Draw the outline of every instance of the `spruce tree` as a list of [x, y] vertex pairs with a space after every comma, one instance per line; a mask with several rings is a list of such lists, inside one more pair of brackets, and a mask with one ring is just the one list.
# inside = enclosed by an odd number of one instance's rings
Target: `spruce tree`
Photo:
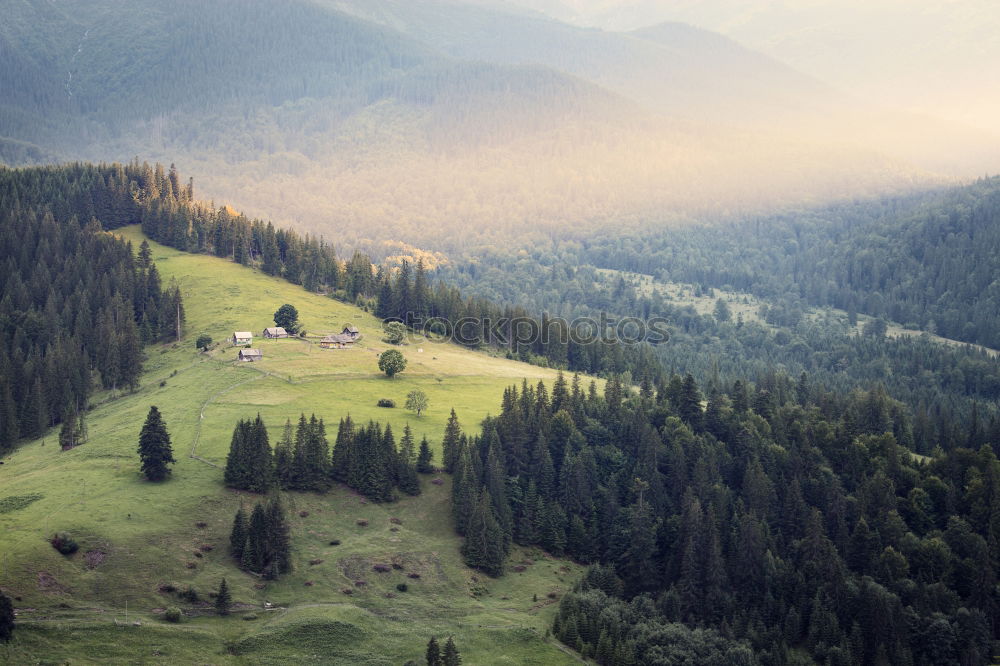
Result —
[[416, 464], [416, 471], [425, 474], [435, 472], [432, 464], [433, 454], [426, 436], [424, 436], [421, 441]]
[[272, 486], [275, 472], [266, 426], [259, 415], [252, 421], [240, 420], [234, 429], [224, 473], [224, 483], [230, 487], [260, 493], [266, 493]]
[[279, 488], [288, 490], [291, 486], [293, 451], [293, 430], [290, 419], [286, 419], [286, 423], [284, 427], [282, 436], [275, 446], [274, 457], [275, 481]]
[[465, 536], [469, 522], [476, 505], [479, 480], [473, 466], [470, 453], [467, 446], [463, 446], [459, 458], [453, 480], [452, 492], [453, 496], [452, 503], [453, 520], [457, 534]]
[[251, 514], [247, 529], [247, 542], [241, 556], [241, 567], [256, 573], [262, 573], [267, 559], [267, 546], [268, 528], [267, 519], [264, 509], [260, 504], [256, 504]]
[[462, 433], [455, 410], [452, 409], [445, 428], [444, 437], [442, 441], [443, 457], [442, 463], [445, 469], [448, 473], [453, 473], [458, 456], [460, 438]]
[[170, 472], [168, 465], [175, 462], [173, 457], [169, 434], [158, 410], [155, 406], [151, 406], [140, 434], [138, 450], [141, 460], [141, 469], [149, 481], [162, 481]]
[[280, 574], [289, 573], [292, 569], [290, 550], [291, 546], [290, 535], [290, 529], [283, 506], [278, 498], [273, 498], [268, 501], [266, 512], [266, 533], [265, 540], [266, 546], [265, 557], [266, 561], [264, 573], [270, 578], [276, 578]]
[[269, 443], [267, 429], [259, 413], [249, 429], [248, 465], [250, 475], [247, 490], [259, 493], [266, 493], [272, 488], [274, 470], [272, 452]]
[[230, 537], [230, 552], [234, 558], [241, 561], [247, 542], [247, 534], [248, 528], [245, 513], [242, 504], [234, 516]]
[[435, 637], [432, 636], [429, 641], [426, 649], [426, 653], [425, 657], [427, 666], [441, 666], [441, 654], [438, 642]]
[[539, 526], [539, 544], [547, 551], [558, 556], [563, 554], [566, 544], [566, 514], [556, 501], [545, 503], [540, 515]]
[[499, 459], [499, 452], [500, 446], [494, 432], [487, 456], [483, 477], [483, 485], [487, 489], [492, 500], [493, 513], [503, 534], [502, 547], [504, 554], [508, 551], [513, 531], [513, 521], [510, 506], [506, 494], [506, 478], [503, 465]]
[[63, 417], [59, 435], [59, 440], [60, 446], [64, 451], [73, 448], [81, 442], [82, 436], [82, 431], [80, 425], [79, 415], [75, 407], [68, 408]]
[[329, 465], [330, 455], [323, 422], [313, 414], [309, 420], [302, 414], [296, 431], [294, 452], [293, 452], [289, 487], [296, 490], [322, 492], [329, 488]]
[[353, 423], [349, 415], [340, 421], [336, 439], [331, 458], [330, 472], [332, 479], [351, 485], [349, 480], [351, 465], [354, 460], [353, 449], [355, 432]]
[[505, 545], [505, 536], [501, 527], [494, 514], [493, 503], [488, 490], [483, 488], [478, 501], [470, 517], [462, 552], [466, 565], [478, 569], [491, 576], [500, 576], [503, 572], [503, 564], [506, 556]]
[[232, 601], [227, 582], [225, 577], [223, 577], [220, 584], [215, 600], [214, 605], [217, 614], [225, 616], [229, 614]]
[[294, 490], [308, 490], [309, 483], [308, 454], [310, 431], [309, 424], [304, 414], [301, 412], [296, 430], [293, 456], [292, 461], [289, 487]]
[[520, 512], [515, 522], [514, 540], [518, 543], [524, 545], [534, 545], [538, 540], [537, 526], [538, 522], [538, 513], [540, 509], [539, 497], [535, 483], [532, 479], [528, 484], [528, 490], [524, 493]]
[[414, 457], [414, 444], [412, 432], [408, 423], [404, 428], [404, 434], [400, 441], [400, 449], [398, 455], [398, 482], [400, 490], [410, 495], [416, 495], [420, 493], [420, 484]]
[[461, 663], [461, 658], [458, 650], [451, 636], [450, 635], [445, 645], [442, 661], [442, 666], [459, 666]]
[[250, 474], [247, 447], [248, 429], [246, 422], [241, 419], [234, 428], [224, 474], [224, 482], [226, 486], [241, 489], [247, 489]]
[[8, 642], [11, 640], [15, 626], [15, 617], [13, 605], [10, 599], [0, 591], [0, 642]]

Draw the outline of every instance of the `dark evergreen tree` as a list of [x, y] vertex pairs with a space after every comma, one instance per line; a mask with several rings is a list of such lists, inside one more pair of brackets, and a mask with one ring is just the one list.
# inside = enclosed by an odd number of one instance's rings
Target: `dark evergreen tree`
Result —
[[441, 662], [442, 666], [460, 666], [462, 661], [458, 650], [454, 642], [453, 637], [450, 636], [446, 642]]
[[417, 458], [416, 467], [417, 472], [426, 474], [435, 472], [432, 462], [433, 458], [433, 454], [426, 436], [424, 436], [421, 441]]
[[450, 473], [454, 472], [459, 452], [459, 442], [462, 434], [460, 425], [454, 409], [452, 409], [446, 425], [442, 442], [442, 462], [446, 471]]
[[247, 529], [247, 541], [240, 559], [243, 568], [256, 573], [263, 573], [265, 565], [268, 560], [268, 545], [267, 541], [268, 523], [264, 508], [258, 503], [253, 507]]
[[459, 535], [465, 535], [478, 498], [479, 479], [473, 464], [468, 447], [462, 446], [460, 451], [453, 478], [452, 493], [452, 509], [454, 525]]
[[442, 659], [439, 645], [437, 641], [436, 637], [432, 636], [428, 642], [425, 655], [425, 659], [427, 666], [442, 666]]
[[273, 497], [267, 502], [266, 517], [266, 542], [267, 546], [266, 563], [264, 569], [265, 576], [276, 580], [278, 575], [288, 573], [292, 570], [290, 529], [282, 503], [277, 497]]
[[224, 475], [224, 483], [230, 487], [260, 493], [266, 493], [273, 485], [275, 470], [266, 427], [259, 414], [254, 420], [239, 421], [234, 429]]
[[291, 489], [294, 483], [293, 475], [294, 447], [293, 429], [290, 420], [287, 418], [282, 434], [274, 449], [274, 469], [275, 481], [281, 489]]
[[332, 456], [330, 469], [332, 478], [341, 482], [346, 483], [352, 487], [357, 487], [357, 476], [350, 471], [357, 466], [357, 456], [354, 450], [354, 444], [355, 432], [353, 423], [349, 415], [340, 421]]
[[234, 516], [233, 524], [231, 530], [229, 545], [230, 554], [238, 560], [242, 560], [244, 549], [246, 548], [248, 535], [248, 527], [245, 513], [242, 504]]
[[330, 472], [330, 454], [323, 421], [313, 414], [308, 421], [302, 413], [297, 427], [291, 465], [289, 488], [304, 491], [323, 492], [329, 488]]
[[404, 428], [404, 434], [400, 441], [400, 446], [398, 454], [398, 485], [401, 491], [410, 495], [416, 495], [420, 493], [420, 482], [417, 473], [417, 463], [414, 451], [414, 439], [408, 423]]
[[173, 457], [169, 434], [160, 414], [156, 406], [151, 406], [144, 424], [140, 433], [138, 451], [140, 457], [142, 472], [149, 481], [163, 481], [170, 472], [168, 465], [175, 462]]
[[491, 576], [500, 576], [503, 572], [503, 567], [506, 556], [505, 547], [505, 537], [503, 530], [494, 513], [493, 503], [488, 490], [483, 488], [478, 501], [470, 516], [462, 549], [463, 559], [468, 566], [481, 570]]
[[9, 642], [12, 638], [15, 627], [15, 617], [14, 608], [10, 599], [0, 590], [0, 642]]
[[223, 577], [219, 586], [214, 603], [214, 607], [217, 613], [224, 616], [229, 614], [232, 603], [232, 599], [225, 576]]

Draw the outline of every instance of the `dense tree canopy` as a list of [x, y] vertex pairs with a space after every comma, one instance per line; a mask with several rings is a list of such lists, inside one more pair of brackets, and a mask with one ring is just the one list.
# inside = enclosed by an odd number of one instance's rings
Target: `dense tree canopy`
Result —
[[126, 180], [122, 169], [76, 166], [23, 170], [0, 169], [0, 367], [0, 452], [11, 447], [20, 438], [36, 438], [51, 426], [70, 418], [80, 423], [92, 393], [98, 389], [135, 389], [142, 373], [142, 345], [174, 337], [183, 314], [180, 292], [175, 286], [165, 287], [147, 251], [136, 257], [128, 243], [101, 230], [114, 229], [129, 221], [134, 208], [119, 209], [104, 192], [121, 192]]
[[[628, 394], [613, 377], [602, 394], [559, 379], [552, 386], [523, 384], [506, 390], [498, 417], [488, 418], [476, 437], [461, 436], [454, 475], [453, 514], [467, 564], [499, 576], [512, 543], [541, 547], [554, 554], [604, 566], [563, 602], [554, 630], [561, 640], [603, 663], [676, 663], [682, 653], [700, 664], [719, 654], [763, 664], [786, 664], [791, 650], [801, 648], [823, 663], [986, 664], [998, 624], [995, 550], [1000, 513], [1000, 462], [991, 447], [966, 448], [967, 434], [948, 429], [934, 435], [938, 455], [924, 463], [898, 442], [913, 427], [904, 411], [879, 389], [842, 397], [795, 390], [798, 382], [786, 377], [769, 386], [738, 382], [706, 397], [691, 377], [674, 377], [652, 393]], [[692, 631], [678, 625], [713, 629]]]

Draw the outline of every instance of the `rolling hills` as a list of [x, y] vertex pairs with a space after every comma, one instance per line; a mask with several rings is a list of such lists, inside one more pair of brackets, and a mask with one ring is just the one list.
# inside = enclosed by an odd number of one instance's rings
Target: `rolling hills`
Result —
[[[235, 420], [261, 413], [275, 442], [285, 419], [315, 412], [331, 426], [348, 413], [357, 421], [378, 417], [400, 431], [406, 422], [437, 447], [449, 407], [455, 407], [464, 426], [471, 430], [498, 403], [504, 387], [522, 378], [551, 380], [554, 372], [441, 344], [414, 342], [403, 349], [411, 365], [394, 381], [378, 375], [374, 354], [380, 347], [377, 320], [364, 312], [221, 259], [178, 252], [153, 243], [153, 257], [165, 280], [177, 279], [185, 299], [188, 326], [182, 344], [148, 347], [146, 369], [137, 393], [116, 397], [104, 393], [88, 416], [89, 442], [61, 453], [53, 433], [22, 446], [3, 461], [0, 523], [5, 547], [0, 584], [19, 610], [16, 641], [0, 648], [0, 657], [10, 661], [67, 659], [76, 663], [209, 661], [213, 663], [271, 663], [292, 658], [301, 663], [398, 663], [420, 655], [429, 636], [453, 634], [468, 663], [569, 663], [574, 660], [545, 638], [545, 628], [555, 610], [553, 601], [571, 584], [580, 567], [526, 548], [516, 554], [525, 571], [489, 580], [463, 566], [449, 516], [449, 476], [438, 486], [425, 476], [422, 496], [384, 505], [373, 504], [342, 487], [326, 495], [290, 494], [285, 497], [292, 523], [295, 571], [267, 585], [238, 571], [225, 551], [232, 515], [241, 503], [252, 505], [253, 496], [222, 488], [222, 469]], [[354, 350], [322, 351], [309, 342], [292, 339], [259, 342], [266, 358], [258, 364], [238, 364], [234, 349], [223, 344], [204, 355], [194, 349], [193, 339], [204, 332], [221, 341], [235, 328], [263, 329], [279, 304], [293, 302], [311, 335], [335, 330], [352, 321], [365, 336]], [[177, 463], [170, 481], [155, 485], [140, 480], [135, 449], [140, 424], [150, 403], [159, 406], [171, 434]], [[229, 620], [212, 617], [199, 604], [184, 604], [160, 586], [194, 587], [204, 600], [226, 575], [240, 612]], [[403, 399], [414, 386], [428, 393], [431, 408], [419, 418], [402, 410], [375, 408], [377, 398]], [[82, 546], [75, 556], [60, 556], [46, 541], [53, 531], [70, 531]], [[161, 621], [157, 609], [179, 604], [190, 615], [178, 626]], [[404, 568], [384, 574], [371, 571], [374, 563], [392, 561]], [[124, 620], [127, 602], [129, 622], [140, 618], [142, 627], [117, 628], [114, 619]], [[142, 237], [135, 226], [118, 231], [136, 243]], [[507, 647], [502, 658], [491, 651], [498, 641]], [[399, 582], [410, 584], [407, 593], [395, 590]], [[279, 609], [262, 611], [265, 599]]]

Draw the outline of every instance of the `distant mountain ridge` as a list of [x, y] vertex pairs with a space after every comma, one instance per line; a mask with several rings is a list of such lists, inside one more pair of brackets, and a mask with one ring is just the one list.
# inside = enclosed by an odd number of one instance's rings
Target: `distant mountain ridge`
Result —
[[[859, 142], [847, 143], [810, 127], [825, 122], [833, 98], [822, 85], [722, 37], [680, 25], [627, 35], [582, 29], [494, 3], [296, 0], [278, 5], [262, 0], [201, 2], [8, 0], [8, 20], [0, 26], [2, 83], [12, 93], [0, 99], [0, 160], [15, 164], [67, 159], [129, 160], [134, 156], [179, 165], [196, 178], [201, 193], [355, 247], [391, 239], [434, 250], [472, 252], [479, 243], [521, 242], [562, 229], [581, 235], [605, 225], [677, 224], [798, 204], [912, 188], [939, 179], [920, 168]], [[790, 126], [808, 127], [797, 135], [787, 133]]]

